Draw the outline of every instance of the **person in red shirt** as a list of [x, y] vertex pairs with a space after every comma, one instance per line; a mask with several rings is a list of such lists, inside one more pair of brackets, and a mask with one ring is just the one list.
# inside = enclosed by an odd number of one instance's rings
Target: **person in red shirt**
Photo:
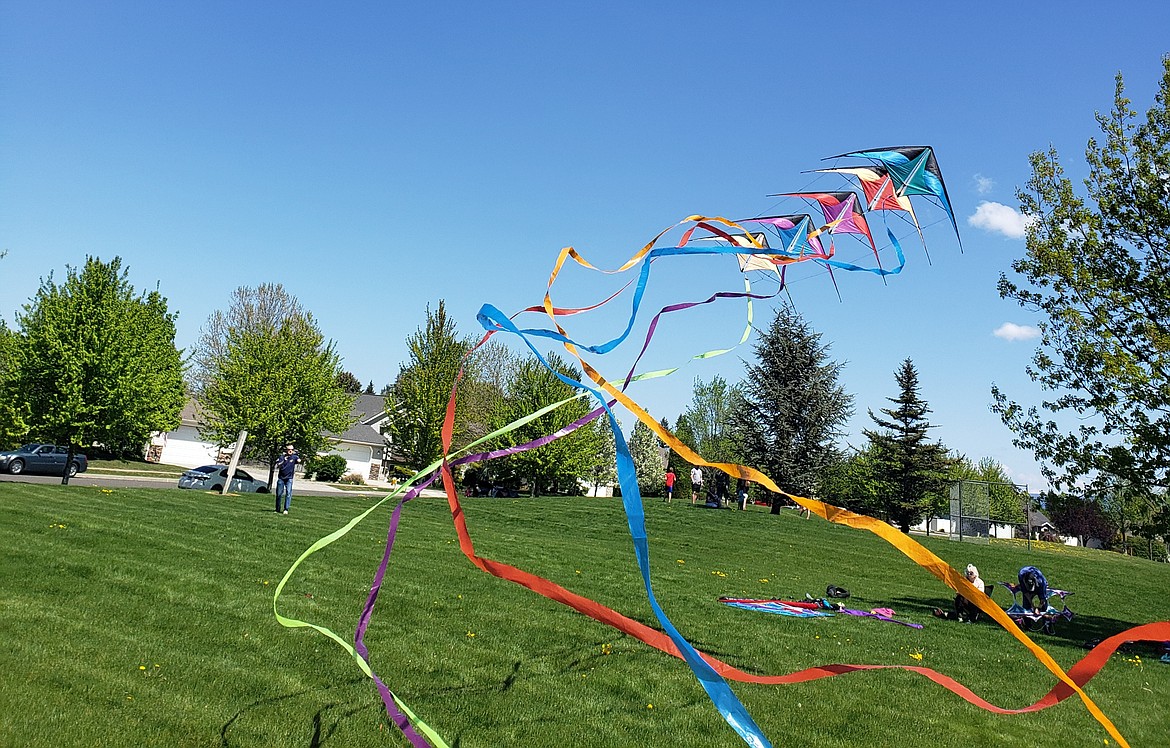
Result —
[[676, 480], [676, 476], [672, 469], [668, 468], [665, 477], [665, 483], [666, 491], [665, 500], [668, 504], [672, 501], [673, 489]]

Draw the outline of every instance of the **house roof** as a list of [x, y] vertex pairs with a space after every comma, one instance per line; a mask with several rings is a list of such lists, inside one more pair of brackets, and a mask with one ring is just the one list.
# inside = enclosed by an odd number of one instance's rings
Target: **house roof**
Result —
[[[386, 443], [385, 437], [372, 425], [384, 419], [386, 415], [385, 399], [382, 395], [356, 395], [350, 415], [356, 421], [352, 426], [339, 434], [326, 432], [331, 437], [340, 441], [368, 445], [381, 446]], [[188, 398], [181, 411], [180, 417], [182, 425], [197, 426], [203, 421], [197, 401], [193, 398]]]
[[339, 435], [330, 433], [330, 436], [340, 441], [377, 446], [383, 445], [386, 441], [385, 437], [376, 430], [370, 426], [362, 423], [357, 423]]
[[355, 397], [353, 408], [350, 415], [356, 417], [358, 424], [370, 425], [384, 418], [386, 414], [385, 396], [360, 394]]

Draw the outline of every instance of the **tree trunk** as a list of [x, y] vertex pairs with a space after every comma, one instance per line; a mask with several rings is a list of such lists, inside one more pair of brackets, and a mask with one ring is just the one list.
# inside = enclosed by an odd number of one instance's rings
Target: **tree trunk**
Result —
[[61, 485], [68, 485], [70, 478], [70, 467], [73, 461], [75, 449], [70, 439], [67, 456], [63, 470]]

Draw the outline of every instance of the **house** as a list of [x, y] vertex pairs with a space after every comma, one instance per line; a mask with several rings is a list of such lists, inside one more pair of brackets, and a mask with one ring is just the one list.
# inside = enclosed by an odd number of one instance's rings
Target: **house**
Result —
[[[332, 448], [322, 454], [338, 454], [345, 458], [348, 472], [359, 475], [368, 482], [384, 481], [383, 460], [389, 458], [389, 440], [381, 432], [388, 419], [384, 397], [373, 395], [356, 395], [351, 415], [354, 424], [342, 434], [325, 433], [333, 441]], [[155, 433], [145, 450], [145, 460], [191, 468], [218, 462], [225, 463], [230, 459], [230, 449], [223, 449], [201, 438], [198, 432], [201, 415], [198, 404], [194, 399], [189, 399], [181, 411], [179, 427], [171, 431]]]

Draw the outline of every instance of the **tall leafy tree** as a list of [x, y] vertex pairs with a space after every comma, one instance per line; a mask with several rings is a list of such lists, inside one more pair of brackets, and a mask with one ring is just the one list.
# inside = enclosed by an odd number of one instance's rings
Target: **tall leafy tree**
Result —
[[877, 461], [876, 450], [870, 443], [863, 448], [843, 457], [831, 465], [824, 471], [820, 489], [824, 500], [855, 512], [884, 518], [886, 508], [882, 500], [888, 491], [887, 485], [877, 478]]
[[683, 415], [691, 432], [696, 450], [704, 459], [714, 462], [733, 462], [739, 457], [731, 429], [731, 418], [738, 402], [735, 387], [718, 375], [714, 375], [709, 382], [699, 378], [695, 379], [692, 392], [692, 401]]
[[19, 336], [0, 319], [0, 449], [14, 448], [28, 434], [27, 407], [23, 395], [18, 387], [16, 363], [20, 341]]
[[235, 442], [241, 429], [248, 431], [244, 454], [270, 465], [270, 483], [275, 462], [285, 443], [292, 443], [309, 456], [328, 447], [331, 434], [341, 433], [350, 426], [353, 398], [339, 381], [341, 362], [332, 341], [327, 341], [310, 313], [279, 284], [264, 284], [257, 288], [238, 288], [227, 312], [215, 311], [205, 328], [197, 350], [197, 396], [203, 416], [199, 434], [221, 446]]
[[939, 442], [929, 441], [929, 429], [933, 428], [926, 416], [932, 411], [920, 395], [917, 371], [911, 360], [906, 358], [894, 376], [901, 392], [896, 398], [887, 398], [896, 407], [880, 409], [885, 418], [868, 413], [879, 429], [864, 431], [875, 455], [874, 476], [881, 484], [884, 495], [880, 497], [885, 516], [905, 533], [910, 527], [941, 506], [945, 499], [951, 464], [946, 448]]
[[115, 452], [138, 452], [152, 433], [177, 427], [184, 397], [182, 356], [175, 346], [175, 315], [167, 310], [167, 300], [157, 290], [136, 295], [119, 257], [108, 263], [89, 256], [81, 269], [68, 268], [65, 281], [58, 285], [50, 275], [18, 316], [19, 342], [15, 347], [13, 385], [26, 405], [30, 434], [74, 447], [98, 443]]
[[[396, 451], [413, 468], [420, 469], [437, 459], [442, 453], [440, 431], [455, 380], [465, 356], [474, 344], [474, 338], [458, 334], [455, 320], [448, 315], [444, 300], [440, 300], [434, 312], [427, 306], [425, 324], [407, 339], [408, 360], [402, 364], [392, 391], [395, 407], [394, 416], [389, 423], [389, 432]], [[467, 442], [465, 425], [461, 422], [456, 424], [455, 447]], [[461, 412], [457, 402], [456, 415]]]
[[964, 456], [956, 459], [952, 465], [951, 481], [972, 481], [986, 484], [990, 519], [994, 522], [1017, 524], [1024, 523], [1028, 496], [1023, 487], [1017, 488], [1002, 465], [991, 457], [984, 457], [977, 464]]
[[659, 447], [657, 438], [649, 427], [639, 420], [635, 422], [628, 444], [640, 493], [644, 496], [658, 495], [662, 493], [664, 472], [662, 453]]
[[607, 416], [603, 414], [588, 426], [595, 432], [596, 448], [588, 453], [587, 475], [594, 486], [594, 496], [601, 487], [612, 486], [617, 480], [615, 460], [616, 460], [616, 446], [614, 436]]
[[[486, 463], [483, 467], [484, 474], [496, 482], [516, 484], [527, 482], [534, 495], [545, 493], [580, 493], [580, 481], [592, 480], [597, 455], [603, 448], [600, 424], [596, 421], [543, 446]], [[546, 356], [552, 371], [533, 356], [520, 361], [515, 377], [508, 385], [505, 399], [495, 418], [494, 427], [498, 428], [568, 397], [579, 391], [556, 376], [554, 370], [572, 380], [580, 380], [581, 372], [570, 366], [554, 352]], [[500, 437], [501, 446], [515, 446], [555, 432], [588, 414], [593, 407], [583, 396]]]
[[[779, 307], [769, 328], [763, 332], [754, 347], [755, 363], [746, 363], [746, 376], [738, 390], [737, 401], [730, 418], [734, 434], [746, 461], [767, 474], [786, 492], [802, 496], [815, 496], [819, 494], [828, 469], [842, 458], [837, 445], [853, 412], [853, 398], [838, 381], [844, 365], [830, 359], [830, 348], [790, 304]], [[779, 512], [781, 502], [773, 502], [773, 512]]]
[[1051, 395], [1038, 406], [1024, 407], [993, 386], [994, 410], [1015, 433], [1015, 444], [1034, 453], [1055, 486], [1087, 486], [1096, 479], [1167, 488], [1170, 471], [1170, 194], [1170, 54], [1162, 59], [1163, 72], [1154, 104], [1140, 120], [1124, 94], [1123, 76], [1117, 75], [1112, 111], [1096, 116], [1104, 140], [1090, 139], [1085, 152], [1088, 173], [1081, 192], [1066, 175], [1055, 149], [1031, 154], [1032, 178], [1018, 194], [1022, 212], [1030, 222], [1025, 255], [1011, 264], [1021, 281], [1000, 277], [999, 294], [1041, 314], [1041, 342], [1027, 371]]

